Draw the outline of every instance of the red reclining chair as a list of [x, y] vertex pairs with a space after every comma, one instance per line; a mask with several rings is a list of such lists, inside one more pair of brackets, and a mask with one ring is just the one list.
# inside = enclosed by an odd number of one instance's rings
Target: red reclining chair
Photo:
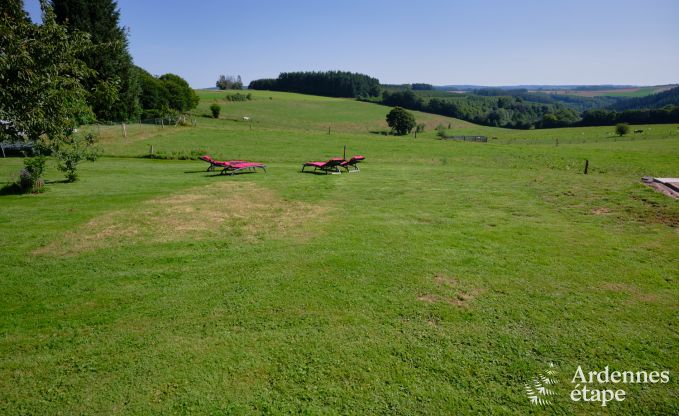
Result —
[[364, 156], [356, 155], [358, 156], [353, 156], [350, 160], [346, 161], [344, 161], [339, 165], [342, 167], [346, 169], [348, 173], [359, 172], [360, 172], [360, 170], [357, 165], [366, 158]]
[[302, 165], [302, 172], [304, 172], [305, 167], [313, 167], [315, 172], [319, 170], [327, 174], [341, 174], [339, 168], [343, 162], [345, 162], [343, 158], [332, 158], [325, 162], [307, 162]]
[[205, 156], [200, 156], [199, 159], [204, 161], [210, 164], [210, 165], [207, 170], [208, 171], [215, 171], [213, 170], [217, 167], [221, 167], [222, 168], [229, 165], [233, 163], [242, 163], [247, 162], [242, 160], [221, 161], [217, 161], [212, 158], [208, 155], [203, 155]]
[[225, 174], [227, 173], [231, 175], [239, 171], [249, 170], [250, 171], [254, 171], [258, 168], [262, 169], [266, 174], [266, 165], [259, 163], [243, 161], [244, 160], [219, 161], [215, 160], [207, 155], [205, 155], [198, 158], [210, 164], [207, 171], [214, 171], [215, 168], [222, 168], [221, 174]]
[[237, 172], [244, 171], [248, 171], [255, 172], [257, 168], [262, 169], [266, 174], [266, 165], [260, 163], [252, 162], [247, 162], [240, 161], [236, 162], [232, 162], [227, 165], [219, 174], [226, 174], [233, 175]]

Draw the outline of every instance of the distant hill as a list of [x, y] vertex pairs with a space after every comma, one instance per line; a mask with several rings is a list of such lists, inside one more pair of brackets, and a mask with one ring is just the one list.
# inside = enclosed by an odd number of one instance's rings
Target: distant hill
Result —
[[629, 85], [542, 85], [538, 84], [522, 85], [496, 86], [473, 85], [467, 84], [460, 85], [450, 85], [434, 86], [435, 89], [451, 91], [469, 91], [487, 89], [493, 89], [510, 90], [523, 89], [533, 91], [550, 91], [561, 90], [584, 91], [590, 91], [611, 90], [622, 89], [639, 88], [639, 86]]
[[642, 97], [625, 98], [610, 106], [610, 108], [619, 111], [641, 109], [654, 109], [661, 108], [668, 105], [679, 105], [679, 86], [666, 91], [655, 94]]

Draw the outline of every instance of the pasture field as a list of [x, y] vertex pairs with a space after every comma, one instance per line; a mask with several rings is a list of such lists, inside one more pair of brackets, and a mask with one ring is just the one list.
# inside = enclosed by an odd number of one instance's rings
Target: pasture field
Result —
[[[225, 102], [226, 92], [201, 91], [196, 127], [131, 126], [124, 140], [115, 126], [102, 132], [102, 158], [82, 165], [80, 181], [68, 184], [50, 162], [42, 195], [0, 195], [0, 413], [5, 414], [510, 414], [679, 414], [679, 255], [679, 203], [641, 184], [641, 176], [679, 176], [679, 137], [676, 125], [644, 126], [639, 138], [616, 140], [612, 127], [519, 131], [482, 127], [442, 116], [414, 113], [428, 127], [417, 138], [384, 136], [386, 107], [348, 100], [256, 91], [251, 102]], [[627, 400], [606, 405], [570, 401], [571, 380], [578, 365], [587, 370], [670, 370], [670, 383], [624, 385]], [[177, 158], [205, 152], [219, 159], [247, 159], [268, 164], [268, 174], [216, 175], [200, 160], [145, 159], [152, 145], [157, 156]], [[324, 176], [298, 173], [302, 162], [341, 156], [344, 144], [348, 155], [366, 155], [360, 173]], [[524, 386], [553, 362], [559, 380], [550, 407], [530, 405]], [[487, 144], [436, 140], [435, 126], [450, 124], [449, 134], [481, 134], [492, 137]], [[19, 158], [0, 159], [0, 178], [8, 182], [22, 165]], [[202, 117], [215, 100], [222, 105], [222, 119]], [[582, 175], [584, 159], [590, 160], [590, 175]]]

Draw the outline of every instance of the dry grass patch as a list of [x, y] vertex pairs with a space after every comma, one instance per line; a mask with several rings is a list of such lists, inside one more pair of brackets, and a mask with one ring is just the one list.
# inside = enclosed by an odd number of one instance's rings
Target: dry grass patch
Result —
[[435, 275], [433, 279], [439, 293], [418, 295], [417, 300], [428, 303], [445, 303], [461, 307], [466, 307], [477, 297], [485, 291], [479, 288], [471, 288], [463, 287], [457, 278], [441, 275]]
[[221, 239], [236, 238], [240, 241], [250, 242], [272, 238], [293, 237], [301, 238], [310, 235], [309, 227], [317, 223], [313, 221], [328, 211], [322, 206], [285, 200], [273, 192], [248, 183], [222, 183], [191, 189], [184, 193], [150, 200], [134, 208], [110, 212], [94, 218], [76, 229], [65, 233], [63, 237], [35, 250], [33, 254], [72, 255], [103, 248], [147, 242], [162, 242], [214, 238]]
[[602, 208], [597, 208], [592, 210], [592, 214], [595, 215], [605, 215], [611, 213], [611, 211], [610, 209], [605, 207], [600, 207]]
[[608, 282], [600, 286], [600, 289], [609, 292], [620, 293], [629, 296], [631, 300], [635, 301], [642, 302], [654, 303], [660, 301], [660, 297], [658, 295], [651, 293], [647, 293], [641, 292], [637, 286], [630, 284], [623, 283], [617, 282]]

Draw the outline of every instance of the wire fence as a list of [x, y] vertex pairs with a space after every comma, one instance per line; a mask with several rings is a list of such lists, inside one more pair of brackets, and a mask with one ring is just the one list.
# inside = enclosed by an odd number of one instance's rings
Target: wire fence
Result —
[[502, 138], [490, 141], [499, 144], [532, 145], [549, 145], [553, 146], [579, 144], [605, 143], [622, 142], [641, 142], [653, 140], [677, 139], [679, 135], [671, 131], [665, 134], [654, 134], [650, 135], [644, 134], [640, 134], [620, 136], [613, 136], [595, 137], [587, 136], [579, 137], [533, 138]]
[[152, 118], [140, 119], [135, 121], [121, 122], [103, 122], [81, 126], [78, 132], [96, 134], [100, 140], [104, 140], [117, 138], [140, 137], [148, 136], [149, 134], [156, 133], [165, 129], [171, 129], [182, 126], [197, 126], [197, 117], [190, 115], [182, 115], [177, 117]]

